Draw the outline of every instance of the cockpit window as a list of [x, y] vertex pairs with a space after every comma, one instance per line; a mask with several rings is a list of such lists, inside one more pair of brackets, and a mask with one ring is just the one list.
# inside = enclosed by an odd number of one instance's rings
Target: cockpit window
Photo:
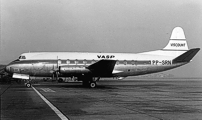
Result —
[[24, 56], [20, 56], [19, 59], [26, 59], [26, 57]]

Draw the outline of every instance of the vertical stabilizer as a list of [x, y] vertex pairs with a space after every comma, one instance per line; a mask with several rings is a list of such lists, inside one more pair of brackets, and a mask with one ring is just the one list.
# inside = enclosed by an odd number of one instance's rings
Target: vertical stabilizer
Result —
[[169, 43], [167, 45], [164, 49], [165, 50], [188, 50], [188, 47], [185, 36], [183, 29], [180, 27], [175, 27], [172, 32]]

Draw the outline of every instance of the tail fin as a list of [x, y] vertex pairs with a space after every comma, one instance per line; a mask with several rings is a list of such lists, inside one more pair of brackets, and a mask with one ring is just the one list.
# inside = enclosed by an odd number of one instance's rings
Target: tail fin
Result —
[[175, 27], [172, 32], [169, 43], [167, 45], [164, 49], [165, 50], [188, 50], [188, 46], [186, 40], [183, 29], [180, 27]]

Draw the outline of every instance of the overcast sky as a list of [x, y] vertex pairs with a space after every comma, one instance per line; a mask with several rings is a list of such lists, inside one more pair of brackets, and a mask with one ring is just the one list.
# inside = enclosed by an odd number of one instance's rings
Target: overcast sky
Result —
[[[159, 49], [163, 48], [168, 42], [173, 28], [179, 26], [183, 28], [188, 42], [189, 48], [199, 47], [202, 48], [202, 0], [1, 0], [1, 30], [0, 53], [0, 64], [6, 64], [19, 57], [20, 54], [24, 52], [35, 51], [77, 51], [100, 52], [126, 52], [135, 53]], [[202, 72], [202, 52], [201, 50], [193, 60], [193, 62], [179, 68], [166, 72], [182, 77], [202, 77], [201, 70]]]

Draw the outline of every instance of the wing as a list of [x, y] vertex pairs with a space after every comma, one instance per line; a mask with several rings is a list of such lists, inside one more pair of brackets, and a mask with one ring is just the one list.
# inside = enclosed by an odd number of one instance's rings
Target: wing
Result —
[[112, 74], [112, 72], [116, 63], [116, 60], [103, 60], [105, 59], [101, 60], [87, 67], [87, 69], [89, 69], [91, 71], [93, 75], [100, 76], [111, 76]]

